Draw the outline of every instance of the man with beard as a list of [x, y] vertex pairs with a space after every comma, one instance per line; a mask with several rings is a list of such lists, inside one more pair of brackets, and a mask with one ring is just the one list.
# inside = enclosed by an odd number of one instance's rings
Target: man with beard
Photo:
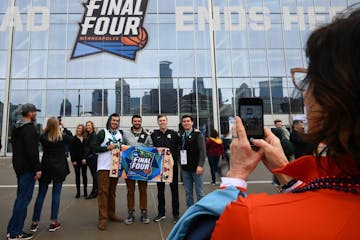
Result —
[[[149, 133], [145, 131], [142, 127], [142, 117], [139, 115], [133, 115], [132, 120], [132, 128], [128, 131], [124, 131], [124, 144], [131, 146], [142, 146], [149, 147], [153, 145], [151, 138]], [[136, 181], [134, 180], [126, 179], [127, 191], [128, 218], [125, 220], [125, 224], [131, 225], [135, 220], [134, 214], [135, 208], [135, 200], [134, 196], [135, 192], [135, 185]], [[137, 181], [140, 195], [140, 206], [141, 214], [140, 221], [145, 224], [149, 224], [150, 220], [147, 215], [147, 181]]]

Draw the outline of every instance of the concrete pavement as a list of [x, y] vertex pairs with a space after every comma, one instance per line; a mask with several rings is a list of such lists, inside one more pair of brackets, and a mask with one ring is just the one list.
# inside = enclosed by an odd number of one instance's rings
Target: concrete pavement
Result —
[[[69, 240], [76, 239], [117, 239], [121, 238], [125, 239], [142, 240], [165, 240], [174, 225], [171, 212], [171, 195], [170, 188], [166, 186], [166, 219], [158, 223], [142, 224], [140, 220], [138, 193], [136, 191], [136, 208], [135, 215], [136, 219], [135, 223], [131, 225], [109, 222], [106, 231], [98, 231], [97, 226], [97, 199], [86, 200], [82, 197], [79, 199], [75, 199], [75, 187], [74, 172], [72, 171], [64, 183], [61, 198], [61, 203], [59, 213], [59, 220], [62, 224], [62, 228], [52, 233], [48, 231], [51, 203], [51, 189], [50, 187], [44, 204], [38, 232], [34, 235], [34, 239], [42, 240], [45, 239], [65, 239]], [[12, 167], [11, 158], [0, 158], [0, 239], [6, 239], [6, 228], [9, 220], [16, 195], [16, 177]], [[248, 193], [264, 192], [271, 193], [276, 193], [274, 187], [270, 184], [271, 180], [271, 173], [270, 175], [261, 163], [254, 173], [250, 176], [249, 180]], [[125, 219], [127, 215], [126, 190], [125, 182], [121, 179], [117, 188], [117, 196], [116, 207], [118, 215]], [[148, 215], [152, 220], [157, 214], [157, 188], [155, 183], [149, 183], [148, 190]], [[210, 171], [207, 162], [205, 168], [205, 193], [208, 193], [218, 188], [218, 185], [214, 186], [210, 184]], [[28, 229], [31, 223], [34, 201], [37, 194], [37, 187], [34, 192], [33, 199], [30, 204], [24, 230]], [[179, 187], [180, 203], [180, 213], [183, 214], [186, 209], [184, 188], [181, 183]], [[91, 175], [88, 170], [88, 179], [91, 184]], [[89, 192], [92, 186], [88, 186]]]

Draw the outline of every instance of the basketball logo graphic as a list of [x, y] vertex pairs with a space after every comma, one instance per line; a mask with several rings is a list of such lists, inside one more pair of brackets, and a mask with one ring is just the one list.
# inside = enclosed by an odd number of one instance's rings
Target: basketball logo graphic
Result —
[[140, 49], [144, 48], [147, 42], [148, 38], [148, 37], [147, 33], [145, 29], [141, 27], [138, 32], [140, 33], [136, 36], [122, 36], [120, 40], [121, 40], [122, 43], [127, 46], [136, 46]]

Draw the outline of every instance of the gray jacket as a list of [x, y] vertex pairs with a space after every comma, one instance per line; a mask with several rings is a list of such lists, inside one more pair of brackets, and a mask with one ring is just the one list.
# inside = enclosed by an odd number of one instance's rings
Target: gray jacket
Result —
[[142, 130], [140, 136], [137, 138], [131, 130], [124, 130], [123, 133], [123, 143], [130, 146], [139, 146], [152, 147], [153, 145], [153, 143], [149, 132], [146, 132], [142, 127]]

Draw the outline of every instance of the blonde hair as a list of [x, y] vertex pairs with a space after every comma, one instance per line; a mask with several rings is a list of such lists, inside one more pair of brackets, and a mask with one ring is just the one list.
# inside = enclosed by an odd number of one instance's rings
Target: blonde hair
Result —
[[86, 133], [85, 126], [82, 124], [78, 124], [76, 128], [75, 136], [76, 134], [77, 136], [77, 130], [80, 126], [82, 129], [82, 137], [86, 137]]
[[46, 134], [49, 140], [49, 141], [53, 142], [57, 141], [62, 140], [62, 134], [59, 128], [59, 124], [57, 119], [54, 117], [50, 117], [47, 122], [45, 130], [45, 134]]

